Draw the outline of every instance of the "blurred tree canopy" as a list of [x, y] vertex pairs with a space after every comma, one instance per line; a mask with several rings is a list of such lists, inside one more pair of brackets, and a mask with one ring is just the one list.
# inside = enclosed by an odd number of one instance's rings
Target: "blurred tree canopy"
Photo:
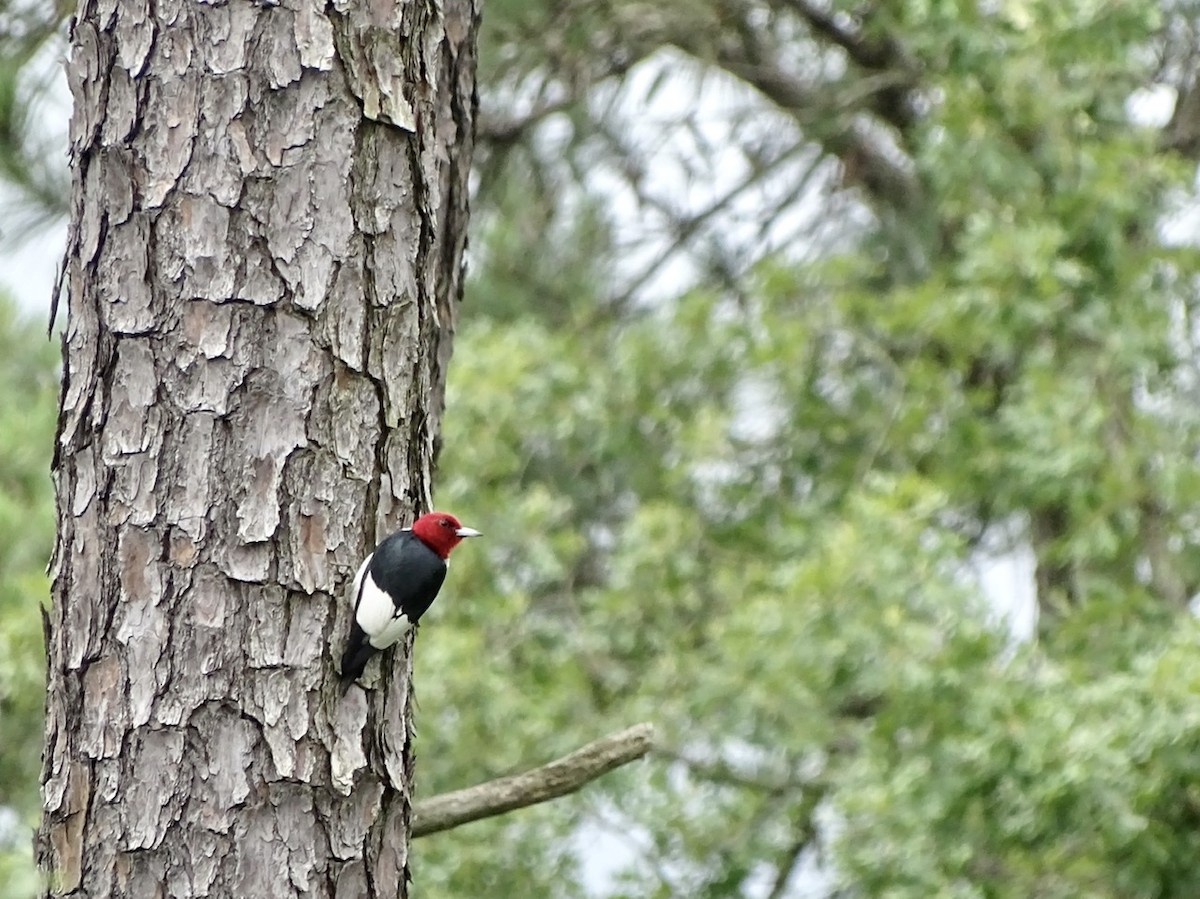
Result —
[[[1197, 529], [1196, 252], [1178, 233], [1195, 174], [1196, 7], [1125, 2], [807, 2], [800, 0], [491, 4], [485, 14], [484, 136], [476, 217], [475, 279], [452, 367], [439, 502], [482, 519], [488, 545], [467, 557], [420, 639], [423, 787], [428, 793], [503, 773], [640, 717], [654, 719], [664, 736], [658, 760], [568, 801], [429, 839], [419, 845], [429, 895], [796, 896], [1190, 896], [1200, 894], [1196, 849], [1199, 647], [1186, 604], [1200, 587]], [[1013, 642], [973, 569], [1031, 553], [1039, 614], [1036, 644]]]
[[74, 5], [66, 0], [0, 0], [0, 184], [6, 189], [0, 193], [0, 209], [4, 216], [0, 229], [0, 240], [12, 244], [62, 219], [67, 213], [69, 186], [62, 143], [66, 128], [66, 114], [57, 122], [51, 100], [60, 71], [62, 23]]
[[36, 883], [32, 876], [30, 828], [37, 822], [44, 678], [44, 655], [40, 607], [48, 597], [47, 565], [54, 542], [53, 496], [48, 466], [56, 422], [57, 348], [45, 339], [43, 326], [18, 315], [11, 297], [0, 295], [0, 411], [0, 736], [0, 880], [15, 898], [32, 892]]
[[[633, 720], [654, 720], [663, 742], [653, 761], [615, 774], [568, 799], [423, 839], [413, 848], [422, 896], [1195, 897], [1200, 890], [1200, 634], [1187, 608], [1200, 589], [1198, 294], [1194, 181], [1200, 149], [1200, 5], [1172, 0], [898, 0], [889, 3], [804, 0], [487, 0], [471, 286], [451, 367], [437, 500], [488, 533], [465, 555], [417, 641], [418, 789], [427, 796], [541, 762]], [[1036, 641], [1009, 632], [1003, 610], [1020, 599], [984, 589], [978, 570], [1032, 557]]]

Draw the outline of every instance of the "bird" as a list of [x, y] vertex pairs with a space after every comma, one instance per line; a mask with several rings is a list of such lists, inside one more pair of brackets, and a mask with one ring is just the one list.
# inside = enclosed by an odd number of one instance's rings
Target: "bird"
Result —
[[410, 628], [415, 626], [434, 601], [446, 577], [449, 554], [463, 539], [482, 536], [480, 531], [464, 526], [453, 514], [435, 511], [419, 516], [412, 525], [385, 538], [361, 564], [354, 579], [352, 589], [353, 619], [341, 664], [341, 685], [343, 695], [363, 671], [372, 656], [397, 642]]

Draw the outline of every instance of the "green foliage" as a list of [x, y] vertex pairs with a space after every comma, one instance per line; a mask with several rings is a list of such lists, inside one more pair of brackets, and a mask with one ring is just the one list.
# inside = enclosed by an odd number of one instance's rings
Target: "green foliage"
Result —
[[1189, 896], [1200, 893], [1197, 778], [1200, 774], [1200, 708], [1195, 699], [1200, 681], [1200, 629], [1187, 621], [1163, 649], [1146, 652], [1132, 671], [1111, 673], [1084, 684], [1074, 684], [1026, 653], [1000, 669], [976, 665], [960, 671], [968, 677], [935, 693], [925, 690], [896, 706], [898, 714], [872, 734], [872, 744], [846, 778], [838, 807], [844, 818], [839, 860], [856, 893], [894, 896], [1076, 897]]
[[[563, 175], [596, 152], [574, 107], [561, 163], [536, 166], [538, 139], [507, 156], [483, 197], [484, 245], [451, 370], [439, 502], [481, 522], [489, 538], [465, 553], [418, 643], [421, 792], [426, 795], [522, 769], [638, 719], [655, 721], [663, 744], [653, 758], [554, 805], [417, 843], [417, 876], [424, 895], [576, 895], [598, 831], [620, 840], [603, 896], [782, 896], [796, 865], [822, 861], [844, 896], [1192, 896], [1200, 892], [1195, 836], [1198, 722], [1196, 630], [1183, 608], [1200, 586], [1200, 558], [1190, 551], [1197, 500], [1193, 250], [1161, 246], [1157, 226], [1172, 194], [1187, 189], [1192, 167], [1156, 150], [1157, 134], [1130, 123], [1129, 95], [1151, 79], [1146, 63], [1162, 17], [1146, 4], [1026, 1], [1000, 4], [910, 2], [879, 5], [860, 34], [904, 46], [928, 109], [897, 135], [935, 226], [907, 224], [925, 242], [923, 270], [897, 269], [895, 228], [881, 219], [848, 247], [798, 263], [798, 253], [762, 252], [730, 292], [708, 287], [639, 303], [622, 294], [621, 230], [600, 215], [595, 183]], [[974, 550], [1012, 533], [1035, 553], [1042, 614], [1039, 643], [1015, 647], [997, 625], [967, 567]], [[499, 14], [487, 59], [512, 83], [596, 70], [568, 36], [523, 55], [513, 36], [553, 18], [527, 6]], [[617, 3], [600, 31], [610, 40], [646, 10]], [[470, 861], [502, 832], [506, 851]], [[783, 39], [765, 18], [758, 49]], [[689, 6], [669, 4], [642, 36]], [[574, 61], [556, 70], [548, 45]]]
[[[946, 499], [923, 479], [873, 477], [846, 493], [823, 519], [766, 481], [729, 477], [751, 467], [762, 447], [727, 438], [740, 409], [736, 374], [753, 366], [755, 343], [746, 329], [702, 296], [682, 300], [672, 316], [649, 315], [606, 332], [550, 331], [538, 325], [477, 324], [460, 333], [439, 503], [467, 509], [490, 538], [456, 561], [454, 580], [422, 633], [417, 676], [422, 689], [421, 791], [433, 792], [500, 775], [569, 750], [584, 739], [643, 717], [654, 720], [665, 740], [702, 768], [726, 764], [724, 745], [731, 741], [758, 755], [746, 777], [773, 777], [783, 784], [759, 793], [681, 773], [651, 780], [654, 835], [698, 859], [715, 852], [713, 861], [679, 875], [676, 891], [697, 895], [739, 858], [748, 869], [762, 851], [787, 838], [776, 792], [808, 794], [804, 779], [791, 783], [807, 754], [860, 731], [852, 709], [882, 700], [898, 677], [921, 678], [929, 661], [951, 651], [990, 658], [1001, 640], [970, 607], [956, 573], [960, 541], [934, 520]], [[546, 843], [535, 824], [516, 872], [489, 865], [489, 892], [560, 895], [561, 843]], [[420, 844], [422, 889], [468, 895], [477, 873], [458, 864], [479, 838], [469, 828]], [[557, 816], [565, 834], [587, 816], [587, 799], [523, 815], [540, 824], [542, 814]], [[732, 822], [752, 832], [764, 815], [778, 820], [772, 834], [709, 845]], [[647, 895], [652, 881], [634, 879], [633, 895]], [[550, 853], [545, 863], [531, 875], [526, 861]], [[455, 752], [465, 746], [489, 747], [485, 754]]]
[[29, 830], [37, 820], [44, 676], [44, 657], [40, 608], [49, 598], [45, 570], [54, 542], [53, 500], [49, 472], [49, 457], [55, 429], [57, 377], [55, 348], [37, 325], [19, 318], [11, 300], [0, 295], [0, 394], [9, 399], [0, 405], [0, 734], [0, 805], [19, 814], [19, 825], [0, 844], [0, 877], [14, 897], [34, 891]]

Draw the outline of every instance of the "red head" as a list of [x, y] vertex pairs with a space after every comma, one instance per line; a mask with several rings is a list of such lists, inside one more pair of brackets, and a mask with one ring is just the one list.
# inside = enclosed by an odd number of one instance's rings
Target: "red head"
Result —
[[464, 538], [481, 536], [480, 532], [472, 528], [464, 527], [454, 515], [447, 513], [434, 511], [421, 516], [412, 525], [412, 533], [444, 559], [447, 558], [452, 549]]

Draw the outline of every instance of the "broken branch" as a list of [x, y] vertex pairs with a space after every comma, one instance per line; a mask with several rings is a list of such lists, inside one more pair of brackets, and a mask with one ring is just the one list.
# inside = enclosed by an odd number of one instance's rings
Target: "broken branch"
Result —
[[414, 805], [412, 834], [414, 838], [454, 828], [463, 824], [502, 814], [572, 793], [593, 780], [646, 754], [653, 746], [653, 725], [641, 723], [588, 744], [564, 757], [532, 770], [426, 799]]

